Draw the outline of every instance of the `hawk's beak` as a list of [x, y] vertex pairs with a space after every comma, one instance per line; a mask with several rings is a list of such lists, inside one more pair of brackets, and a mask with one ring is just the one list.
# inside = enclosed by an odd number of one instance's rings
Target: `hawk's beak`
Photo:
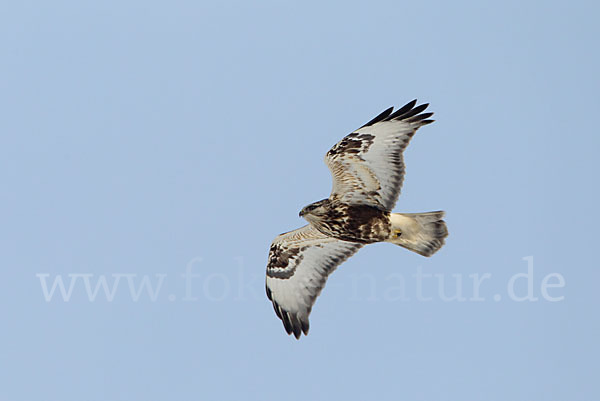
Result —
[[304, 214], [304, 209], [299, 212], [299, 217], [303, 217], [305, 213]]

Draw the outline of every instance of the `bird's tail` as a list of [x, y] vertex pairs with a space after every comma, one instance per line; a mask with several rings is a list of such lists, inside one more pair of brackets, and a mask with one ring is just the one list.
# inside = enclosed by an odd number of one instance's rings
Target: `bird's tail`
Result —
[[427, 257], [431, 256], [443, 246], [445, 239], [448, 235], [447, 227], [443, 219], [444, 211], [434, 211], [436, 212], [418, 213], [413, 214], [405, 213], [393, 213], [389, 216], [392, 227], [392, 233], [387, 241], [400, 246]]

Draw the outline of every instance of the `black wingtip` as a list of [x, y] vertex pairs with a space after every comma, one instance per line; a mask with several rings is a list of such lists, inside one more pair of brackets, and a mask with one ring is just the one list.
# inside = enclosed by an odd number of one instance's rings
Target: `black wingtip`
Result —
[[434, 113], [430, 112], [426, 113], [424, 113], [416, 115], [408, 119], [408, 121], [413, 122], [421, 121], [427, 119], [432, 116], [433, 116]]
[[370, 121], [365, 124], [360, 128], [362, 128], [373, 125], [381, 121], [388, 119], [393, 110], [393, 107], [389, 107], [389, 108], [385, 110], [378, 115]]
[[393, 111], [393, 107], [387, 109], [381, 113], [376, 117], [361, 127], [362, 128], [370, 126], [383, 121], [389, 121], [393, 120], [400, 121], [406, 121], [412, 123], [418, 123], [419, 126], [429, 124], [435, 120], [426, 120], [434, 114], [432, 112], [422, 113], [429, 105], [429, 103], [425, 103], [417, 106], [417, 99], [414, 99], [395, 111]]
[[300, 319], [300, 320], [302, 331], [305, 334], [303, 335], [308, 335], [309, 329], [309, 322], [308, 320]]
[[395, 119], [399, 118], [399, 117], [408, 112], [414, 108], [417, 102], [417, 99], [414, 99], [406, 104], [391, 115], [388, 118], [388, 120]]
[[417, 123], [421, 126], [432, 122], [435, 120], [426, 120], [430, 117], [433, 116], [433, 112], [422, 113], [429, 107], [429, 103], [424, 103], [417, 106], [416, 104], [416, 100], [413, 100], [391, 115], [386, 121], [389, 120], [406, 121], [412, 123]]
[[293, 314], [286, 311], [282, 311], [282, 319], [285, 329], [288, 334], [293, 334], [296, 339], [299, 339], [302, 333], [302, 329], [300, 320]]
[[281, 311], [281, 320], [283, 321], [284, 327], [287, 333], [288, 334], [292, 334], [293, 331], [292, 326], [292, 322], [291, 324], [289, 313], [285, 311]]

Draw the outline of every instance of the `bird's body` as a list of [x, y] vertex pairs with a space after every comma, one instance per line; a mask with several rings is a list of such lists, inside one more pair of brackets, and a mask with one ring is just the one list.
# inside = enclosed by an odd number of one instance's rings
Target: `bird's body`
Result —
[[328, 276], [334, 269], [364, 245], [377, 242], [388, 242], [399, 245], [424, 256], [430, 256], [442, 247], [447, 231], [442, 211], [412, 214], [391, 212], [400, 193], [404, 175], [403, 151], [418, 128], [434, 121], [427, 119], [434, 113], [421, 113], [428, 105], [417, 106], [414, 100], [394, 113], [392, 108], [385, 111], [359, 129], [348, 135], [330, 149], [324, 158], [333, 176], [333, 189], [329, 198], [310, 204], [301, 210], [300, 215], [308, 221], [308, 225], [277, 237], [271, 245], [267, 267], [266, 291], [278, 317], [283, 321], [286, 331], [297, 338], [309, 332], [308, 315]]
[[336, 200], [325, 199], [319, 202], [319, 208], [303, 215], [310, 224], [324, 235], [342, 240], [366, 244], [384, 241], [387, 240], [391, 233], [390, 213], [373, 206], [367, 205], [352, 205], [340, 202]]

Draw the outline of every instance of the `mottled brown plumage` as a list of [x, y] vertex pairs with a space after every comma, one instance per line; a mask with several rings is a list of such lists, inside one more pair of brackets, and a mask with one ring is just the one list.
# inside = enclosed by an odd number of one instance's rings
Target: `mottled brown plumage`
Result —
[[364, 244], [384, 241], [391, 235], [390, 213], [379, 208], [368, 205], [352, 205], [341, 202], [336, 199], [326, 199], [322, 201], [321, 206], [324, 210], [323, 214], [316, 215], [312, 213], [302, 215], [318, 230], [325, 235], [346, 241], [356, 242]]

